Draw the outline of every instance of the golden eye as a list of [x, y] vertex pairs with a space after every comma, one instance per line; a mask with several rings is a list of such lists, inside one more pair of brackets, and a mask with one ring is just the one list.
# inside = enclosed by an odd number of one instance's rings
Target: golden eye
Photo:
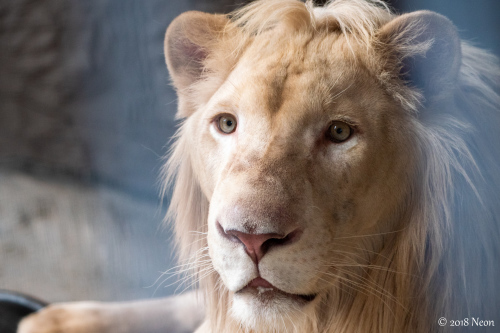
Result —
[[351, 127], [347, 124], [343, 122], [339, 121], [334, 121], [330, 126], [327, 132], [327, 134], [328, 138], [334, 142], [338, 143], [342, 142], [346, 140], [351, 136], [352, 132], [352, 131]]
[[220, 116], [217, 120], [217, 124], [218, 128], [222, 133], [229, 134], [235, 131], [236, 127], [237, 124], [236, 119], [233, 115], [225, 114]]

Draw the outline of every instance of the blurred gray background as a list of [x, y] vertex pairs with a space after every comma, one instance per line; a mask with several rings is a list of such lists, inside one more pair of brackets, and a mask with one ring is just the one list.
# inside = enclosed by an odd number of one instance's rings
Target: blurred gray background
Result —
[[[169, 232], [160, 227], [168, 197], [160, 210], [158, 174], [168, 148], [167, 144], [175, 129], [176, 98], [170, 85], [163, 57], [163, 35], [170, 21], [184, 11], [230, 12], [243, 2], [234, 0], [205, 1], [133, 0], [0, 0], [0, 288], [26, 292], [52, 302], [85, 299], [108, 300], [124, 300], [170, 295], [176, 290], [175, 277], [167, 281], [160, 274], [174, 265]], [[500, 0], [393, 0], [390, 4], [399, 11], [430, 9], [448, 16], [460, 28], [461, 36], [500, 55]]]

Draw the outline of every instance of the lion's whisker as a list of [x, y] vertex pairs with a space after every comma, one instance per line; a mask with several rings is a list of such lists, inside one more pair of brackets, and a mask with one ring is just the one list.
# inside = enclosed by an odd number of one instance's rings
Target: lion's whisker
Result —
[[361, 235], [357, 235], [338, 237], [334, 237], [332, 241], [335, 241], [341, 239], [347, 239], [356, 238], [369, 237], [380, 236], [398, 233], [407, 229], [407, 227], [404, 228], [392, 231], [378, 233]]
[[[351, 283], [355, 284], [357, 288], [362, 288], [368, 292], [370, 292], [377, 297], [377, 293], [379, 299], [383, 301], [382, 296], [384, 296], [395, 302], [399, 305], [404, 309], [407, 310], [405, 306], [402, 304], [400, 302], [397, 298], [384, 288], [368, 278], [357, 275], [353, 275], [352, 272], [340, 269], [338, 270], [349, 276], [345, 277], [337, 274], [327, 273], [324, 274], [330, 276], [337, 278], [343, 279]], [[351, 280], [355, 279], [356, 281]]]

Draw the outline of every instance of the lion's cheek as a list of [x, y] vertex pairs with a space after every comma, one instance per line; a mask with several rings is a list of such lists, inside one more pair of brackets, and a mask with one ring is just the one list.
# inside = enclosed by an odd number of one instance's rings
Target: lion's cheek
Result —
[[259, 271], [262, 277], [278, 288], [289, 293], [307, 295], [317, 293], [319, 285], [318, 281], [324, 272], [328, 269], [327, 265], [329, 253], [329, 246], [331, 239], [328, 232], [315, 232], [315, 227], [313, 224], [309, 229], [305, 231], [302, 239], [297, 243], [270, 251], [262, 260], [259, 264]]
[[[228, 157], [232, 152], [232, 147], [222, 145], [214, 138], [213, 131], [213, 125], [207, 125], [202, 120], [203, 113], [199, 113], [188, 119], [186, 130], [190, 134], [187, 139], [188, 145], [197, 148], [190, 151], [190, 161], [194, 173], [203, 193], [209, 201], [213, 194], [215, 189], [215, 185], [220, 177], [223, 167], [227, 162]], [[201, 118], [197, 123], [197, 118]]]

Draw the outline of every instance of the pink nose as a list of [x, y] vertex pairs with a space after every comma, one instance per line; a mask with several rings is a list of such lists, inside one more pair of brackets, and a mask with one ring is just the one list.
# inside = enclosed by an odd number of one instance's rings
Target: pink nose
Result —
[[256, 265], [267, 252], [272, 247], [287, 245], [297, 241], [302, 233], [302, 230], [297, 229], [285, 235], [276, 233], [258, 234], [245, 233], [237, 230], [224, 230], [218, 222], [217, 227], [223, 236], [233, 241], [242, 243], [245, 247], [246, 251]]

